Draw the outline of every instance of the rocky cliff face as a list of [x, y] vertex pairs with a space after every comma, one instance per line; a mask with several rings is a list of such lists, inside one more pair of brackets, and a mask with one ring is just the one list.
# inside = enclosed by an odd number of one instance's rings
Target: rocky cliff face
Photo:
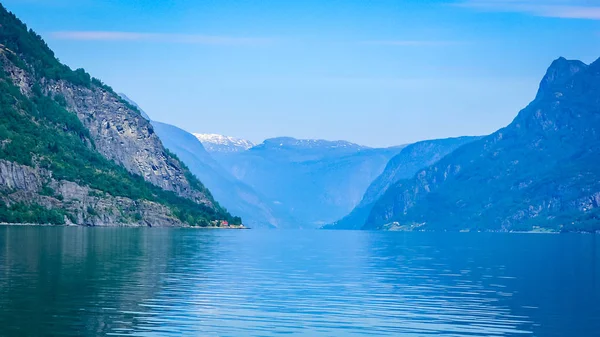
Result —
[[386, 192], [390, 185], [402, 179], [408, 179], [414, 176], [417, 171], [433, 164], [459, 147], [480, 138], [481, 137], [460, 137], [453, 138], [423, 141], [408, 145], [398, 154], [391, 159], [386, 166], [382, 174], [375, 179], [368, 188], [359, 204], [354, 208], [350, 214], [330, 225], [325, 226], [326, 229], [360, 229], [365, 223], [374, 203]]
[[522, 110], [511, 124], [489, 136], [461, 147], [434, 165], [419, 172], [414, 179], [398, 181], [375, 204], [364, 228], [442, 229], [447, 230], [471, 229], [490, 230], [531, 230], [539, 227], [557, 230], [599, 230], [600, 214], [596, 201], [600, 188], [600, 169], [597, 164], [600, 158], [600, 60], [588, 66], [578, 61], [570, 61], [560, 58], [552, 64], [542, 81], [536, 98], [529, 106]]
[[36, 192], [42, 189], [42, 179], [47, 179], [50, 175], [46, 172], [41, 172], [33, 168], [17, 164], [4, 160], [0, 160], [0, 185], [6, 190], [20, 190], [26, 192]]
[[0, 101], [2, 117], [0, 121], [0, 150], [1, 170], [0, 218], [13, 219], [53, 219], [62, 223], [62, 216], [69, 223], [100, 225], [118, 224], [149, 225], [208, 225], [222, 222], [239, 223], [239, 219], [232, 217], [216, 203], [210, 193], [175, 156], [164, 148], [149, 121], [142, 117], [138, 109], [121, 98], [110, 88], [81, 69], [74, 71], [59, 62], [43, 40], [0, 5]]
[[23, 203], [34, 203], [50, 209], [60, 209], [66, 211], [65, 224], [80, 224], [94, 226], [180, 226], [185, 225], [174, 216], [168, 208], [160, 204], [144, 200], [138, 201], [122, 197], [114, 197], [102, 191], [93, 189], [69, 181], [53, 179], [51, 172], [40, 168], [33, 168], [0, 159], [0, 193], [4, 196], [4, 200], [14, 204]]
[[44, 94], [53, 96], [60, 95], [65, 98], [67, 105], [67, 110], [77, 114], [78, 118], [89, 131], [97, 151], [107, 158], [126, 168], [129, 172], [142, 176], [145, 180], [157, 186], [199, 203], [211, 205], [211, 202], [203, 192], [192, 188], [179, 161], [168, 155], [149, 121], [142, 117], [140, 113], [127, 106], [119, 96], [102, 87], [94, 86], [87, 88], [75, 85], [64, 80], [56, 81], [43, 80], [38, 82], [27, 72], [20, 70], [5, 58], [3, 63], [14, 82], [19, 84], [20, 90], [26, 95], [31, 93], [33, 84], [39, 84]]

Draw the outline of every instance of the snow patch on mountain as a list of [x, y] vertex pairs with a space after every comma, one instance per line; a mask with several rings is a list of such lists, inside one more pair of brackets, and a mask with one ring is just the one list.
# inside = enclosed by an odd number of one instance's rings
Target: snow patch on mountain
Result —
[[223, 152], [228, 153], [245, 151], [255, 146], [255, 144], [250, 141], [243, 139], [232, 137], [216, 134], [208, 134], [192, 133], [203, 145], [208, 152]]

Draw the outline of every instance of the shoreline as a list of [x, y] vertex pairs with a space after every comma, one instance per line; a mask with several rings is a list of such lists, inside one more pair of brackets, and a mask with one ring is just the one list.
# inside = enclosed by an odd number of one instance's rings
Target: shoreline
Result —
[[372, 232], [408, 232], [431, 233], [462, 233], [460, 234], [469, 233], [487, 233], [510, 234], [569, 234], [573, 233], [578, 234], [600, 234], [600, 231], [595, 232], [581, 231], [550, 231], [552, 230], [544, 231], [535, 230], [529, 231], [499, 231], [495, 230], [481, 231], [467, 231], [463, 230], [457, 231], [446, 231], [424, 230], [409, 230], [387, 229], [380, 230], [366, 230]]
[[70, 227], [93, 228], [180, 228], [203, 229], [252, 229], [243, 225], [239, 226], [209, 226], [205, 227], [197, 226], [149, 226], [127, 225], [120, 225], [98, 226], [93, 226], [73, 224], [47, 224], [25, 223], [10, 223], [0, 222], [0, 226], [4, 226], [9, 227], [9, 226], [22, 227]]

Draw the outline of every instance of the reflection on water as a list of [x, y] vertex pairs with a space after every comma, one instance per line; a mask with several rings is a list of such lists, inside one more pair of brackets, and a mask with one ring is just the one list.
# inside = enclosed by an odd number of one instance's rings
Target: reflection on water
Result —
[[600, 250], [595, 235], [552, 235], [340, 232], [321, 231], [237, 231], [177, 229], [74, 228], [60, 227], [0, 227], [0, 335], [14, 336], [67, 335], [182, 336], [278, 336], [284, 334], [304, 336], [432, 336], [594, 336], [600, 329], [600, 283], [597, 278]]

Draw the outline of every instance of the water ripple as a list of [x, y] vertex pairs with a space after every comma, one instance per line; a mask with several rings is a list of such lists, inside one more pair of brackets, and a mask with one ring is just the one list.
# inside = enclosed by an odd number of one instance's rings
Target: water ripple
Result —
[[[430, 336], [558, 336], [576, 321], [580, 330], [597, 331], [600, 315], [593, 301], [599, 298], [600, 287], [587, 269], [579, 269], [568, 295], [581, 311], [573, 312], [560, 311], [562, 295], [552, 299], [546, 290], [564, 283], [565, 279], [551, 280], [556, 268], [539, 264], [536, 255], [511, 255], [515, 250], [507, 250], [506, 240], [523, 240], [504, 236], [491, 237], [474, 234], [441, 237], [433, 233], [299, 232], [219, 231], [123, 229], [35, 228], [13, 230], [0, 229], [0, 287], [0, 335], [24, 336], [52, 330], [52, 335], [169, 336]], [[540, 236], [530, 236], [529, 247], [550, 251], [554, 243]], [[591, 266], [598, 269], [597, 250], [593, 247]], [[571, 257], [585, 260], [588, 255]]]

